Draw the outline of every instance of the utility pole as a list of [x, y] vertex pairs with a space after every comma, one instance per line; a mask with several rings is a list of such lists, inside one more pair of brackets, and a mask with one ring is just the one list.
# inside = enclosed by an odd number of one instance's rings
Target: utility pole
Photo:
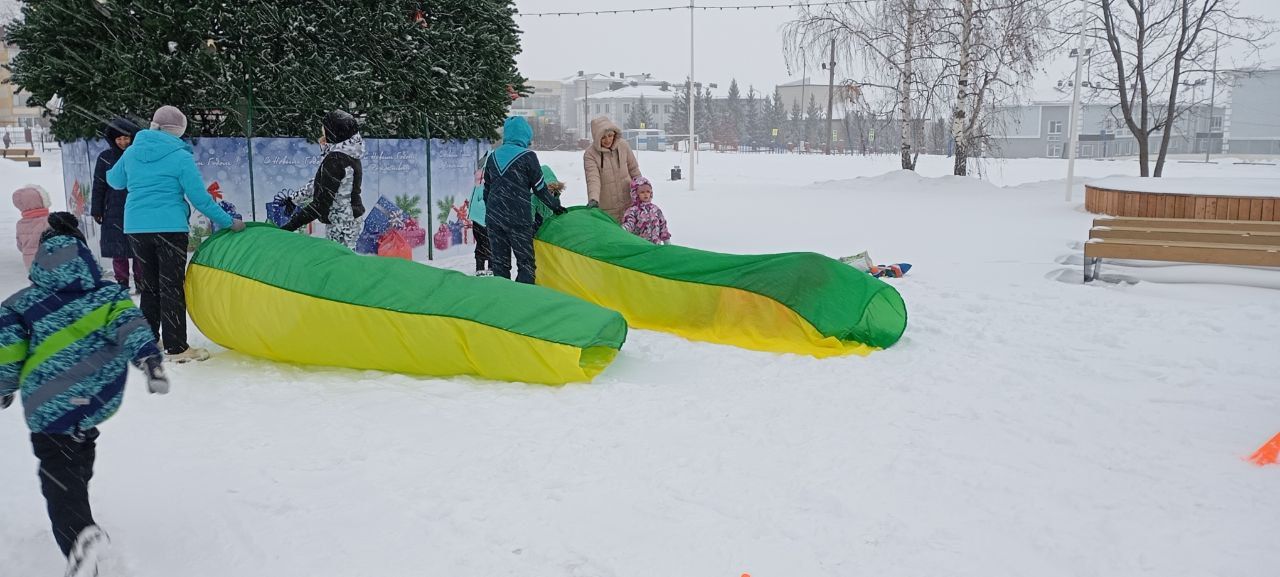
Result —
[[1215, 41], [1215, 54], [1211, 87], [1211, 97], [1209, 111], [1209, 123], [1206, 142], [1205, 161], [1206, 163], [1210, 162], [1210, 156], [1212, 149], [1213, 133], [1214, 135], [1213, 120], [1215, 111], [1216, 99], [1216, 86], [1218, 71], [1218, 41], [1220, 38]]
[[830, 58], [827, 64], [829, 71], [829, 93], [827, 113], [827, 142], [825, 152], [826, 155], [831, 155], [833, 140], [834, 140], [833, 121], [834, 90], [835, 60], [836, 40], [834, 34], [831, 43]]
[[689, 141], [689, 191], [695, 190], [695, 170], [697, 154], [697, 137], [695, 129], [695, 69], [695, 0], [690, 0], [689, 6], [690, 24], [690, 62], [689, 85], [687, 94], [688, 99]]
[[1065, 196], [1067, 203], [1072, 200], [1074, 180], [1074, 171], [1077, 154], [1076, 149], [1078, 145], [1080, 112], [1079, 110], [1082, 66], [1085, 54], [1085, 45], [1086, 37], [1084, 33], [1086, 18], [1085, 2], [1082, 2], [1078, 47], [1075, 51], [1076, 65], [1073, 87], [1073, 95], [1070, 119], [1070, 127], [1068, 147], [1068, 169]]

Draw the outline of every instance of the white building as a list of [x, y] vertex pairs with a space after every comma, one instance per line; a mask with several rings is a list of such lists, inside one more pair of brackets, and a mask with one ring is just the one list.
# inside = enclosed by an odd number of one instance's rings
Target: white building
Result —
[[676, 91], [668, 85], [633, 85], [576, 99], [576, 108], [580, 114], [584, 111], [589, 118], [608, 116], [623, 129], [633, 111], [637, 111], [642, 104], [648, 109], [652, 123], [643, 128], [662, 130], [669, 133], [680, 133], [687, 132], [687, 126], [682, 129], [672, 124], [675, 109]]

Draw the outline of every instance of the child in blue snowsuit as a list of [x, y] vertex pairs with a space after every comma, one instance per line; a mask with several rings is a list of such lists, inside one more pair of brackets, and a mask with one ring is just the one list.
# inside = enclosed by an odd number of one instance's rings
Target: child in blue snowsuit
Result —
[[73, 215], [63, 212], [49, 215], [49, 229], [44, 233], [30, 273], [31, 286], [6, 299], [0, 307], [0, 409], [9, 407], [20, 391], [34, 452], [40, 463], [39, 474], [55, 539], [69, 562], [67, 575], [95, 574], [96, 561], [108, 539], [94, 522], [88, 496], [88, 485], [93, 473], [98, 425], [114, 414], [121, 405], [129, 362], [144, 370], [152, 393], [167, 393], [168, 386], [154, 334], [123, 286], [103, 280], [97, 260], [86, 245]]
[[484, 198], [492, 272], [495, 277], [510, 278], [511, 260], [513, 252], [519, 267], [517, 282], [534, 285], [536, 270], [533, 241], [534, 225], [532, 199], [534, 195], [557, 215], [565, 212], [558, 198], [551, 194], [543, 178], [541, 166], [536, 154], [528, 148], [532, 140], [532, 129], [523, 117], [510, 117], [504, 124], [503, 144], [488, 157], [484, 173]]

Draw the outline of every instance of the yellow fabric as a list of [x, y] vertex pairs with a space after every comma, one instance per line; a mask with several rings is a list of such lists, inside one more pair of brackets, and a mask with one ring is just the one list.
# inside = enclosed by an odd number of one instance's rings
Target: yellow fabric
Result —
[[311, 297], [212, 268], [193, 264], [187, 274], [188, 312], [203, 333], [218, 344], [237, 351], [276, 361], [436, 376], [473, 375], [499, 380], [554, 384], [589, 381], [609, 364], [618, 351], [605, 347], [584, 349], [532, 338], [463, 319], [396, 312]]
[[779, 302], [765, 296], [739, 289], [673, 280], [642, 273], [589, 258], [542, 241], [534, 241], [538, 266], [537, 283], [620, 312], [631, 327], [670, 332], [689, 339], [734, 345], [751, 350], [812, 355], [821, 358], [851, 354], [866, 355], [878, 349], [859, 343], [844, 342], [836, 338], [823, 336], [805, 319]]

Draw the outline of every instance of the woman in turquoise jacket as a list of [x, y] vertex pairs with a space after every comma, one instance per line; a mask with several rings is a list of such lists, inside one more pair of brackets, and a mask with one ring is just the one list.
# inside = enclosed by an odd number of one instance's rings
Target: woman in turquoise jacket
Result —
[[180, 139], [188, 129], [186, 116], [175, 107], [165, 106], [155, 111], [150, 130], [139, 131], [131, 145], [107, 174], [108, 185], [116, 189], [128, 189], [130, 193], [125, 206], [124, 231], [129, 237], [134, 256], [142, 263], [142, 276], [137, 283], [141, 293], [141, 308], [157, 339], [161, 341], [167, 358], [179, 362], [208, 359], [208, 351], [190, 348], [187, 339], [185, 289], [190, 210], [192, 205], [220, 228], [229, 228], [237, 232], [244, 230], [244, 223], [228, 215], [210, 196], [195, 162], [191, 146]]

